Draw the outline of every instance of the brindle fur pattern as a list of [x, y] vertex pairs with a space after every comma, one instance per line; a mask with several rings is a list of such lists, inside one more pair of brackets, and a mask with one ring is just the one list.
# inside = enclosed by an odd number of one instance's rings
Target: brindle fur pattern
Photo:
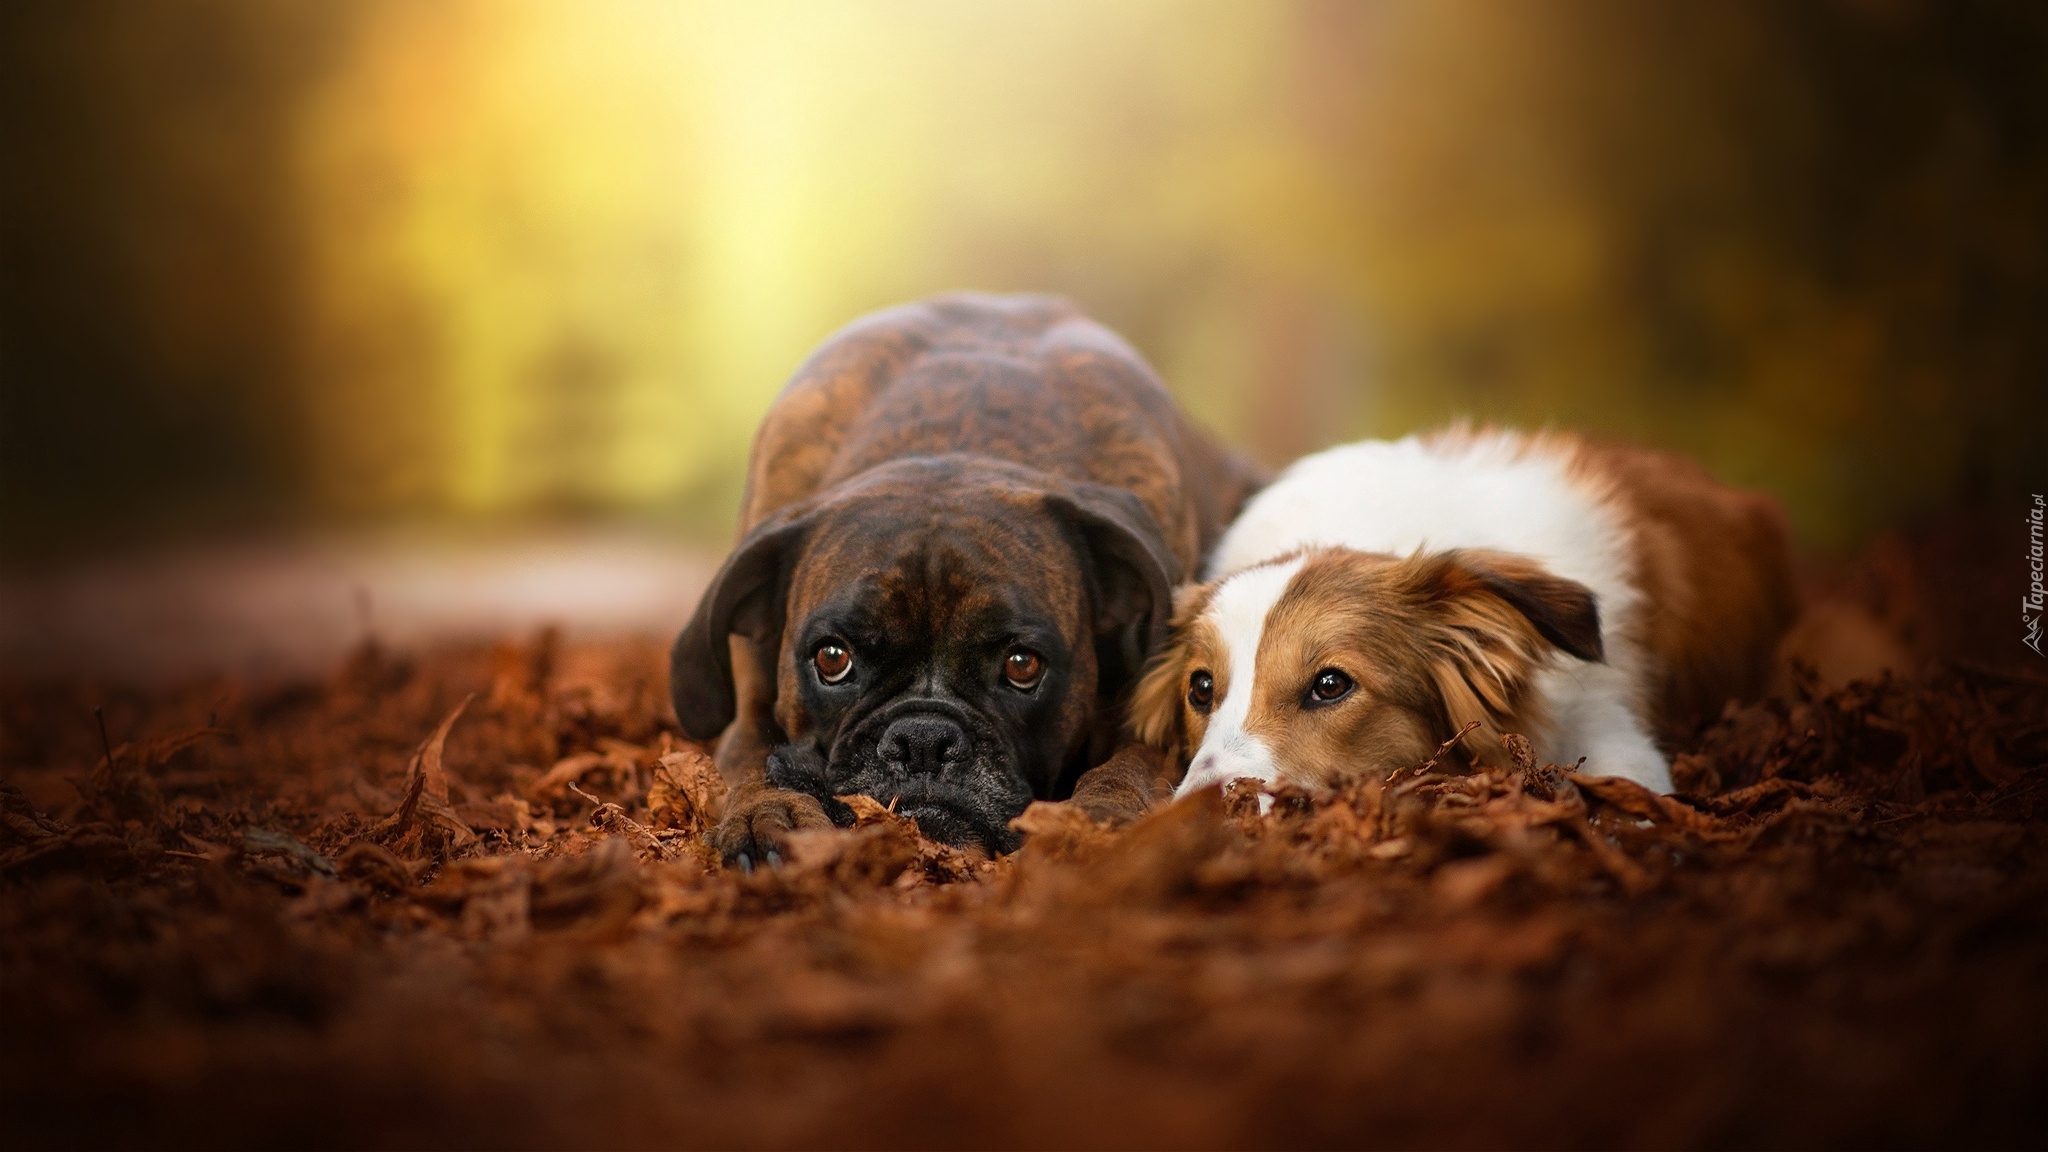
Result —
[[[716, 760], [733, 789], [717, 842], [729, 860], [767, 858], [787, 830], [846, 818], [833, 796], [862, 792], [915, 817], [928, 835], [998, 851], [1015, 846], [1008, 824], [1031, 800], [1076, 797], [1106, 817], [1132, 815], [1154, 796], [1148, 759], [1113, 757], [1123, 700], [1165, 630], [1171, 587], [1195, 567], [1262, 477], [1186, 421], [1146, 364], [1117, 337], [1055, 298], [943, 296], [869, 317], [832, 338], [798, 372], [767, 415], [754, 444], [738, 544], [675, 645], [671, 689], [684, 729], [701, 739], [720, 735]], [[1044, 657], [1046, 672], [1025, 692], [1002, 677], [1003, 658], [1020, 645]], [[826, 684], [811, 659], [827, 637], [844, 643], [855, 656], [846, 681]]]

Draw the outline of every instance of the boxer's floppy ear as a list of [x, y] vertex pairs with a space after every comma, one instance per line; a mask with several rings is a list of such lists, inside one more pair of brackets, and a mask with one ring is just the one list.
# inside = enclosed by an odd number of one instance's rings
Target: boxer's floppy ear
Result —
[[1047, 495], [1047, 505], [1080, 535], [1088, 559], [1102, 695], [1115, 697], [1140, 673], [1154, 646], [1165, 638], [1171, 609], [1171, 589], [1180, 577], [1179, 564], [1151, 513], [1137, 497], [1126, 490], [1087, 483], [1078, 483]]
[[784, 514], [763, 523], [739, 543], [707, 587], [692, 618], [679, 635], [671, 651], [670, 684], [673, 706], [684, 731], [693, 739], [709, 741], [719, 736], [735, 717], [736, 704], [729, 636], [737, 632], [758, 639], [780, 629], [784, 610], [782, 577], [785, 561], [808, 528], [809, 520]]

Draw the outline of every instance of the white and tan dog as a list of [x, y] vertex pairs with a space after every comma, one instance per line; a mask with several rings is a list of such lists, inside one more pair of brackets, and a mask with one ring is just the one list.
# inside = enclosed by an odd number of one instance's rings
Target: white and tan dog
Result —
[[1721, 486], [1691, 462], [1648, 451], [1601, 445], [1571, 435], [1461, 431], [1339, 447], [1302, 459], [1253, 499], [1217, 545], [1207, 583], [1180, 590], [1170, 642], [1136, 689], [1131, 725], [1141, 740], [1189, 761], [1176, 795], [1240, 778], [1313, 785], [1420, 762], [1472, 720], [1480, 724], [1459, 746], [1472, 761], [1504, 765], [1503, 733], [1526, 735], [1542, 759], [1671, 791], [1666, 746], [1765, 684], [1771, 653], [1796, 608], [1784, 515], [1770, 498]]

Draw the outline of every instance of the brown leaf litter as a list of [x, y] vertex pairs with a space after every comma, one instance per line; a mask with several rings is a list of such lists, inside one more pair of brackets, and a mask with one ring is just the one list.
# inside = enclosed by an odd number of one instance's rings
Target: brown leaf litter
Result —
[[[402, 658], [367, 648], [330, 682], [261, 693], [221, 682], [157, 697], [48, 684], [12, 694], [0, 791], [0, 1128], [8, 1145], [1005, 1145], [1754, 1145], [2039, 1144], [2048, 1128], [2048, 857], [2035, 808], [2048, 803], [2048, 694], [2039, 675], [1950, 665], [1731, 710], [1680, 757], [1678, 797], [1546, 764], [1510, 740], [1512, 763], [1461, 776], [1428, 764], [1334, 792], [1205, 795], [1112, 831], [1061, 805], [1033, 805], [1023, 851], [996, 861], [930, 842], [884, 806], [854, 797], [855, 828], [802, 834], [781, 870], [724, 872], [703, 841], [723, 798], [715, 767], [666, 720], [658, 646], [565, 647], [546, 636], [534, 644]], [[102, 700], [119, 743], [103, 749], [90, 709]]]

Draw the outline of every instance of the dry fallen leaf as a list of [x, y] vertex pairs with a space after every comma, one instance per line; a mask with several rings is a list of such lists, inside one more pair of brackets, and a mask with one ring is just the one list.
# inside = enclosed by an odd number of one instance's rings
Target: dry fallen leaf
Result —
[[726, 785], [710, 756], [695, 747], [685, 747], [659, 755], [646, 798], [651, 827], [701, 833], [716, 826], [721, 812]]
[[405, 796], [397, 810], [371, 832], [386, 844], [403, 845], [401, 852], [410, 855], [460, 848], [476, 841], [475, 833], [457, 816], [449, 803], [448, 781], [442, 761], [447, 736], [473, 698], [472, 694], [465, 696], [415, 752], [410, 765]]

